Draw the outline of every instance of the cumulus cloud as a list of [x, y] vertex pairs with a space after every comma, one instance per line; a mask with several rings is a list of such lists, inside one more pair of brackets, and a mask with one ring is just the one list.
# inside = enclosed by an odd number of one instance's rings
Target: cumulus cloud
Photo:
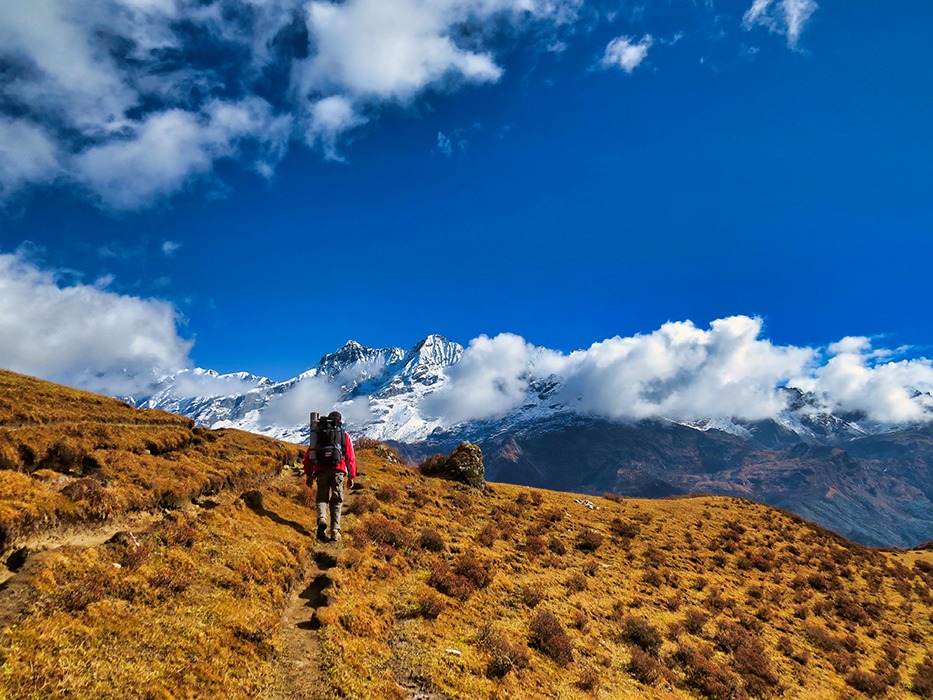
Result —
[[632, 37], [621, 36], [609, 41], [600, 64], [604, 67], [618, 67], [630, 74], [644, 61], [648, 52], [654, 42], [652, 35], [646, 35], [635, 44]]
[[871, 339], [863, 337], [848, 337], [827, 347], [827, 360], [811, 375], [794, 380], [795, 385], [817, 395], [829, 410], [860, 412], [872, 420], [889, 424], [901, 424], [933, 420], [933, 363], [927, 358], [895, 360], [892, 351], [872, 348]]
[[470, 343], [460, 362], [452, 367], [442, 388], [424, 399], [424, 414], [450, 423], [498, 417], [534, 400], [543, 387], [551, 387], [546, 401], [559, 403], [581, 414], [620, 420], [663, 418], [686, 421], [704, 418], [767, 419], [787, 408], [787, 395], [781, 387], [796, 387], [814, 396], [818, 409], [861, 412], [867, 419], [891, 425], [933, 420], [933, 363], [926, 359], [896, 360], [890, 351], [873, 350], [869, 338], [846, 338], [823, 349], [776, 344], [762, 336], [762, 319], [736, 316], [713, 321], [705, 330], [688, 321], [667, 323], [652, 333], [606, 339], [586, 349], [565, 354], [534, 346], [517, 335], [481, 336]]
[[176, 324], [177, 313], [172, 305], [164, 301], [119, 295], [97, 285], [75, 284], [63, 285], [54, 273], [40, 269], [26, 260], [21, 253], [0, 255], [0, 367], [111, 395], [125, 395], [147, 387], [160, 372], [178, 369], [189, 365], [188, 353], [192, 344], [178, 336]]
[[[168, 0], [35, 0], [0, 3], [0, 203], [38, 183], [76, 184], [106, 208], [133, 209], [151, 205], [198, 181], [211, 180], [217, 159], [235, 158], [269, 179], [291, 142], [300, 141], [321, 151], [326, 159], [341, 160], [341, 142], [388, 106], [409, 108], [429, 93], [497, 83], [504, 73], [504, 52], [516, 42], [501, 39], [522, 33], [533, 38], [539, 52], [564, 52], [571, 37], [587, 34], [598, 11], [585, 9], [581, 0]], [[793, 47], [817, 4], [811, 0], [756, 0], [744, 17], [745, 27], [762, 25], [784, 34]], [[643, 62], [654, 40], [646, 34], [639, 40], [618, 36], [606, 49], [603, 64], [631, 72]], [[224, 189], [211, 181], [209, 193]]]
[[[516, 407], [525, 399], [528, 381], [532, 374], [534, 362], [539, 352], [533, 346], [515, 334], [501, 334], [493, 338], [483, 335], [471, 341], [460, 360], [448, 370], [448, 382], [443, 389], [426, 397], [423, 407], [428, 415], [456, 423], [469, 420], [490, 418], [503, 415]], [[542, 357], [540, 369], [547, 365], [547, 358]], [[542, 351], [550, 355], [554, 355], [548, 351]]]
[[301, 425], [309, 421], [309, 410], [320, 410], [313, 407], [324, 408], [334, 406], [340, 399], [340, 384], [328, 382], [326, 378], [318, 376], [311, 376], [302, 378], [290, 391], [273, 397], [262, 412], [262, 421], [270, 425]]
[[796, 48], [799, 38], [805, 26], [818, 7], [816, 0], [754, 0], [753, 4], [746, 12], [743, 18], [743, 24], [747, 30], [755, 26], [764, 26], [772, 32], [786, 36], [788, 44], [791, 48]]
[[427, 90], [449, 90], [465, 84], [483, 84], [498, 81], [503, 71], [495, 56], [489, 26], [521, 32], [530, 22], [555, 28], [573, 20], [581, 0], [333, 0], [100, 0], [88, 4], [69, 0], [0, 3], [0, 73], [4, 74], [0, 129], [0, 202], [35, 183], [77, 183], [109, 209], [131, 209], [150, 205], [211, 174], [218, 158], [246, 160], [262, 177], [271, 177], [289, 142], [297, 137], [322, 150], [326, 158], [339, 160], [338, 142], [346, 134], [374, 118], [385, 104], [410, 105]]

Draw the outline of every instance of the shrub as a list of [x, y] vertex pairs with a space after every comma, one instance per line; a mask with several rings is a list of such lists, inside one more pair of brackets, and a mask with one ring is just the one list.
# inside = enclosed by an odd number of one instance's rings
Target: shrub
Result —
[[344, 507], [344, 512], [354, 515], [359, 516], [374, 512], [379, 509], [379, 504], [371, 497], [363, 495], [355, 495]]
[[525, 668], [528, 664], [528, 655], [524, 649], [511, 643], [506, 639], [491, 625], [486, 625], [481, 632], [477, 641], [480, 648], [489, 653], [491, 657], [487, 665], [486, 675], [491, 678], [501, 678], [515, 668]]
[[446, 603], [441, 597], [434, 593], [429, 591], [420, 596], [417, 602], [417, 614], [427, 619], [435, 619], [446, 609]]
[[933, 654], [927, 654], [925, 658], [915, 667], [915, 671], [912, 679], [910, 689], [916, 694], [922, 698], [933, 698]]
[[583, 610], [577, 610], [574, 614], [572, 624], [575, 629], [585, 634], [589, 628], [589, 617]]
[[578, 572], [573, 572], [564, 583], [570, 592], [581, 592], [587, 589], [587, 580], [583, 575]]
[[610, 531], [616, 536], [624, 540], [629, 540], [635, 538], [640, 533], [640, 526], [634, 522], [628, 521], [624, 521], [619, 518], [614, 518], [610, 524]]
[[577, 548], [582, 552], [595, 552], [603, 542], [603, 536], [595, 530], [584, 530], [577, 541]]
[[703, 651], [682, 644], [672, 655], [672, 660], [683, 669], [685, 683], [703, 696], [712, 700], [731, 700], [742, 696], [741, 686], [738, 677], [727, 669], [713, 660], [711, 650]]
[[540, 537], [534, 535], [530, 535], [526, 537], [525, 547], [525, 551], [530, 555], [534, 556], [542, 554], [547, 550], [547, 543]]
[[625, 669], [631, 676], [643, 684], [650, 685], [657, 681], [661, 674], [660, 669], [660, 664], [655, 658], [638, 647], [632, 647], [630, 650], [630, 658], [628, 663], [626, 664]]
[[491, 523], [487, 523], [479, 533], [477, 536], [477, 541], [482, 545], [486, 547], [491, 547], [494, 543], [496, 539], [496, 527]]
[[162, 521], [160, 529], [158, 533], [163, 542], [167, 545], [172, 546], [190, 547], [194, 542], [196, 538], [196, 533], [188, 521], [179, 516], [167, 518]]
[[632, 616], [626, 616], [622, 622], [621, 637], [624, 641], [641, 649], [645, 652], [655, 657], [659, 654], [662, 643], [662, 637], [659, 631], [646, 620]]
[[377, 440], [373, 438], [365, 437], [360, 437], [354, 442], [355, 450], [374, 449], [382, 444]]
[[469, 554], [465, 554], [460, 556], [454, 567], [454, 572], [468, 580], [478, 588], [486, 587], [492, 580], [493, 576], [488, 564]]
[[437, 562], [432, 565], [427, 583], [442, 593], [462, 601], [466, 600], [475, 592], [476, 587], [464, 577], [456, 574], [443, 562]]
[[582, 690], [586, 692], [594, 692], [598, 690], [600, 682], [600, 675], [594, 668], [588, 668], [583, 671], [576, 685]]
[[538, 586], [534, 586], [522, 585], [519, 590], [519, 595], [523, 603], [530, 608], [536, 607], [545, 597], [544, 590]]
[[560, 623], [554, 615], [546, 611], [539, 611], [531, 621], [530, 628], [529, 642], [532, 647], [549, 657], [562, 667], [573, 660], [573, 644]]
[[442, 537], [437, 531], [425, 527], [421, 532], [419, 539], [419, 546], [423, 549], [435, 552], [442, 551], [447, 547]]
[[391, 503], [397, 501], [401, 495], [399, 490], [394, 484], [383, 484], [375, 492], [376, 499], [384, 503]]
[[404, 526], [383, 516], [370, 516], [361, 523], [360, 529], [363, 540], [378, 545], [386, 545], [399, 550], [406, 550], [412, 547], [412, 537]]
[[694, 635], [700, 635], [709, 619], [709, 615], [698, 609], [694, 608], [686, 611], [683, 623], [684, 628], [690, 633]]
[[562, 556], [566, 554], [566, 547], [562, 540], [556, 536], [552, 535], [548, 542], [548, 549], [557, 556]]
[[459, 558], [452, 571], [445, 562], [436, 562], [431, 568], [431, 572], [428, 579], [428, 584], [445, 594], [463, 601], [467, 600], [475, 591], [489, 584], [493, 576], [486, 565], [471, 555], [465, 554]]
[[882, 695], [887, 691], [888, 685], [887, 679], [876, 673], [857, 669], [848, 674], [845, 680], [848, 685], [862, 693], [870, 697], [876, 697]]

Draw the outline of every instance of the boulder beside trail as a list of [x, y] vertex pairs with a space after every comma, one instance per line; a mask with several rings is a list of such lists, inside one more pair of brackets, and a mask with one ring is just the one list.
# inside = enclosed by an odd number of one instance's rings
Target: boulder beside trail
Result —
[[443, 478], [462, 483], [479, 490], [484, 491], [486, 487], [482, 452], [479, 446], [467, 442], [463, 442], [447, 456], [437, 455], [429, 458], [419, 466], [419, 470], [426, 476]]

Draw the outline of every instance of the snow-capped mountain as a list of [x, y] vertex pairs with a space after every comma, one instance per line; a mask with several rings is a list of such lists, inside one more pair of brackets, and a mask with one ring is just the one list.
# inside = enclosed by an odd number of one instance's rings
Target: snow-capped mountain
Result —
[[419, 409], [422, 399], [442, 386], [446, 379], [445, 370], [458, 362], [463, 352], [463, 347], [438, 335], [431, 335], [408, 351], [398, 348], [369, 349], [352, 340], [335, 352], [322, 357], [316, 365], [293, 379], [277, 382], [245, 373], [220, 375], [210, 370], [197, 369], [183, 371], [160, 379], [151, 395], [136, 400], [137, 406], [167, 410], [191, 417], [199, 424], [214, 428], [235, 427], [298, 442], [307, 440], [309, 411], [328, 412], [334, 408], [342, 411], [355, 434], [405, 441], [419, 441], [444, 424], [438, 419], [424, 416]]
[[351, 341], [297, 377], [281, 383], [246, 373], [222, 375], [201, 368], [163, 377], [148, 396], [137, 399], [137, 405], [180, 413], [209, 428], [239, 428], [299, 443], [308, 441], [308, 413], [341, 410], [354, 437], [369, 436], [397, 446], [404, 457], [414, 460], [452, 449], [463, 439], [482, 446], [488, 479], [584, 493], [659, 496], [703, 492], [754, 498], [787, 509], [867, 544], [909, 546], [933, 538], [933, 425], [895, 428], [872, 423], [860, 415], [836, 415], [823, 408], [815, 397], [792, 387], [783, 388], [785, 408], [769, 420], [751, 421], [714, 417], [689, 421], [657, 418], [624, 422], [579, 413], [573, 396], [557, 377], [522, 376], [488, 382], [493, 391], [481, 400], [495, 401], [500, 394], [506, 397], [503, 411], [485, 411], [483, 419], [453, 420], [463, 400], [477, 401], [472, 391], [454, 391], [462, 377], [463, 346], [434, 334], [410, 348], [368, 348]]
[[[561, 395], [559, 378], [527, 378], [523, 399], [515, 408], [496, 418], [457, 423], [432, 413], [426, 399], [445, 387], [465, 348], [439, 335], [430, 335], [408, 351], [398, 348], [367, 348], [352, 340], [295, 378], [279, 382], [243, 372], [221, 375], [211, 370], [187, 370], [159, 379], [151, 395], [135, 400], [138, 406], [167, 410], [191, 417], [199, 424], [214, 428], [233, 427], [300, 442], [307, 439], [309, 411], [327, 412], [334, 407], [342, 411], [355, 434], [402, 443], [419, 443], [443, 435], [490, 435], [524, 426], [546, 424], [575, 415], [572, 407]], [[831, 443], [879, 431], [820, 409], [813, 398], [794, 388], [784, 388], [788, 407], [771, 420], [746, 422], [721, 417], [675, 422], [698, 431], [714, 430], [750, 439], [768, 447], [799, 442]]]

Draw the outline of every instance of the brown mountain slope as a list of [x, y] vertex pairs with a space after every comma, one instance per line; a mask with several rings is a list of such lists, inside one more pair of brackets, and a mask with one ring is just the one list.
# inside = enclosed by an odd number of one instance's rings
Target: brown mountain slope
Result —
[[145, 697], [552, 698], [933, 697], [933, 551], [880, 551], [864, 548], [779, 510], [721, 496], [657, 501], [591, 498], [493, 483], [486, 494], [449, 482], [421, 477], [380, 444], [361, 444], [362, 487], [347, 497], [346, 540], [338, 546], [313, 543], [309, 492], [290, 467], [300, 449], [236, 431], [202, 431], [169, 414], [134, 411], [116, 402], [1, 372], [0, 450], [8, 459], [0, 473], [0, 526], [6, 534], [2, 558], [9, 570], [0, 582], [0, 697]]

